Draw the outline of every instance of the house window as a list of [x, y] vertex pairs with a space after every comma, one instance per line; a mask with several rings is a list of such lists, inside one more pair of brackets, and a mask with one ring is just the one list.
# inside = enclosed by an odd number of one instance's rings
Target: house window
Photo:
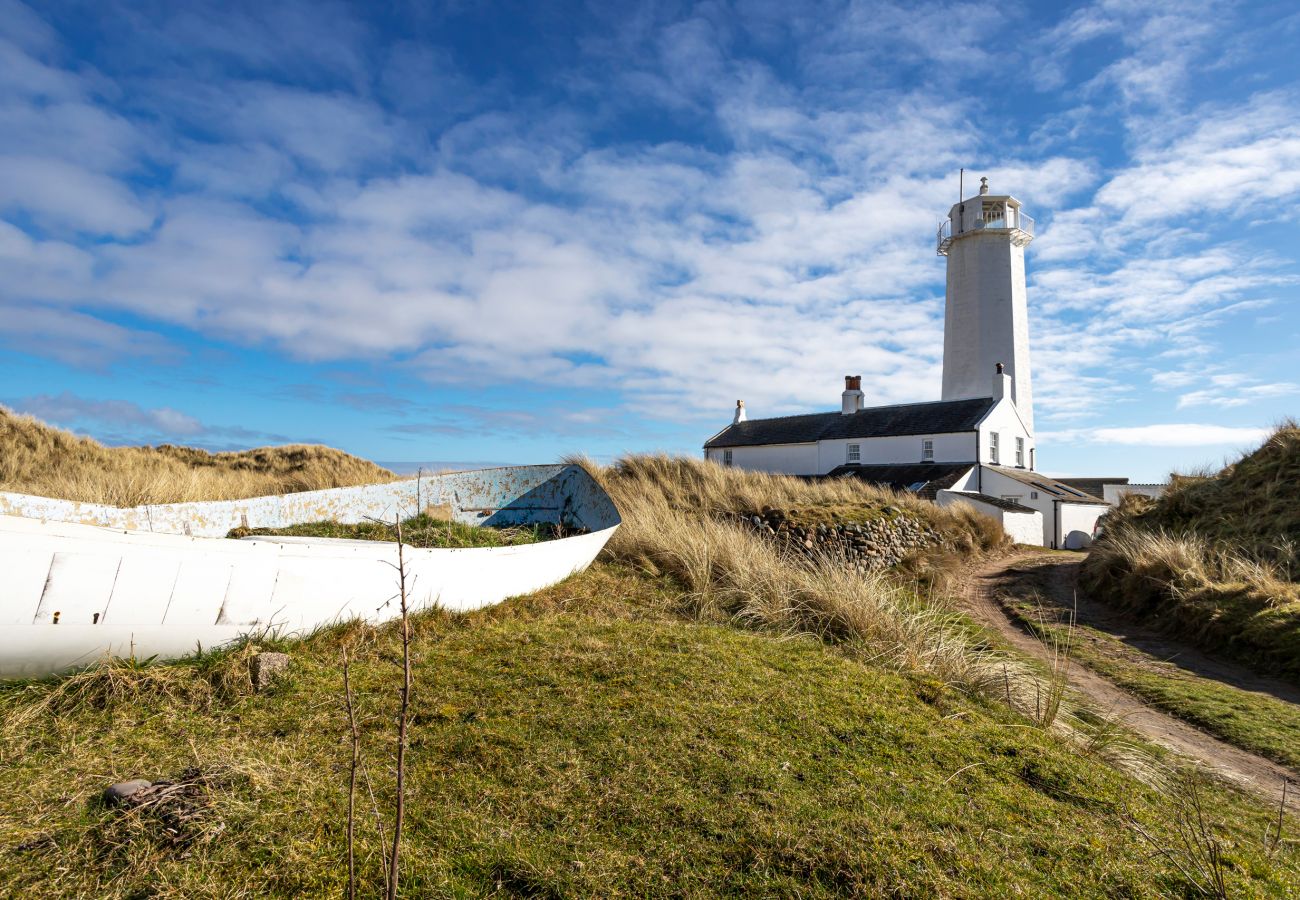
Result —
[[859, 463], [861, 459], [860, 444], [851, 443], [847, 445], [847, 453], [846, 458], [848, 464]]
[[934, 462], [934, 448], [932, 439], [922, 439], [921, 458], [923, 462]]
[[1015, 441], [1016, 451], [1016, 466], [1023, 469], [1025, 462], [1025, 441], [1023, 437], [1016, 437]]
[[996, 432], [990, 432], [990, 439], [989, 454], [991, 463], [996, 464], [1000, 463], [1000, 445], [999, 434]]
[[1030, 499], [1037, 500], [1039, 497], [1038, 491], [1030, 491]]
[[733, 465], [733, 452], [730, 448], [723, 451], [723, 465], [729, 467]]

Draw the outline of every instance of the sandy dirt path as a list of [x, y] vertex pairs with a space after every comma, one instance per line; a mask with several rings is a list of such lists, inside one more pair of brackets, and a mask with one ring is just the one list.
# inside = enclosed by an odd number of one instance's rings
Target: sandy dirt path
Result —
[[[1218, 774], [1275, 803], [1279, 802], [1284, 778], [1292, 780], [1288, 793], [1288, 807], [1300, 810], [1300, 802], [1293, 804], [1300, 773], [1224, 742], [1183, 721], [1154, 708], [1092, 671], [1075, 662], [1069, 669], [1069, 684], [1101, 711], [1120, 719], [1140, 735], [1202, 764]], [[1078, 558], [1053, 554], [1030, 553], [1004, 558], [980, 570], [971, 580], [966, 597], [971, 613], [1023, 654], [1048, 661], [1048, 649], [1013, 621], [997, 599], [1000, 594], [1015, 596], [1021, 592], [1048, 589], [1054, 601], [1070, 607], [1075, 598]], [[1242, 671], [1234, 674], [1246, 683], [1238, 685], [1257, 690], [1263, 680]], [[1191, 658], [1204, 656], [1190, 648], [1181, 648]], [[1162, 644], [1168, 651], [1177, 643], [1163, 637]], [[1222, 670], [1225, 664], [1215, 661], [1214, 668]], [[1042, 567], [1050, 567], [1044, 579]], [[1039, 577], [1025, 579], [1026, 572]], [[1087, 601], [1091, 609], [1098, 605], [1093, 601]]]

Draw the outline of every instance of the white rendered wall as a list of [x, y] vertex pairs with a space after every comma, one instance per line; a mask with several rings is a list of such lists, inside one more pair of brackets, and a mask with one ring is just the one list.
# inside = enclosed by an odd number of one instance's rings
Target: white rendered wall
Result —
[[912, 464], [922, 462], [922, 440], [929, 439], [934, 441], [934, 461], [938, 463], [949, 462], [970, 462], [975, 460], [976, 436], [973, 432], [966, 432], [926, 435], [915, 435], [819, 441], [817, 445], [818, 463], [818, 474], [824, 474], [839, 466], [847, 464], [847, 446], [852, 443], [860, 444], [861, 464]]
[[1076, 550], [1086, 549], [1091, 546], [1093, 534], [1098, 518], [1108, 510], [1108, 506], [1061, 503], [1059, 507], [1059, 525], [1058, 546], [1065, 549]]
[[996, 404], [979, 424], [979, 432], [978, 461], [985, 464], [994, 464], [991, 453], [991, 433], [998, 432], [1000, 441], [999, 465], [1016, 468], [1015, 451], [1015, 439], [1019, 437], [1025, 440], [1024, 467], [1027, 471], [1034, 456], [1031, 451], [1034, 447], [1033, 435], [1022, 421], [1018, 409], [1010, 400], [1004, 399]]
[[936, 502], [941, 508], [964, 502], [981, 513], [999, 521], [1010, 537], [1017, 543], [1035, 546], [1042, 546], [1043, 525], [1041, 513], [1037, 511], [1029, 512], [1018, 512], [1006, 510], [981, 500], [978, 496], [953, 490], [940, 490], [936, 496]]
[[1009, 232], [976, 230], [954, 238], [948, 250], [942, 400], [989, 396], [989, 384], [997, 363], [1002, 362], [1012, 379], [1013, 396], [1030, 431], [1033, 427], [1032, 396], [1024, 254], [1024, 247], [1015, 245]]
[[981, 493], [1001, 498], [1011, 498], [1020, 504], [1036, 510], [1041, 514], [1041, 533], [1037, 541], [1030, 542], [1046, 547], [1057, 547], [1057, 504], [1053, 502], [1053, 495], [1046, 491], [1037, 491], [1038, 495], [1036, 499], [1032, 497], [1034, 489], [1026, 484], [1006, 476], [989, 467], [981, 467], [979, 474], [979, 489]]
[[[732, 448], [732, 466], [740, 469], [797, 475], [819, 475], [817, 447], [815, 443], [806, 443]], [[709, 450], [709, 458], [721, 464], [724, 458], [722, 449]]]

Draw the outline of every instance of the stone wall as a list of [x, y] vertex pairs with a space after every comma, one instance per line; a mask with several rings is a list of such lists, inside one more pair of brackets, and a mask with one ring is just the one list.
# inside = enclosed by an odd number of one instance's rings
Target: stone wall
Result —
[[826, 557], [844, 561], [856, 570], [865, 572], [894, 566], [913, 550], [941, 544], [942, 536], [925, 521], [908, 515], [895, 507], [884, 507], [883, 516], [860, 523], [825, 523], [809, 524], [801, 519], [791, 519], [785, 510], [766, 508], [760, 513], [738, 517], [742, 522], [796, 554], [809, 559]]

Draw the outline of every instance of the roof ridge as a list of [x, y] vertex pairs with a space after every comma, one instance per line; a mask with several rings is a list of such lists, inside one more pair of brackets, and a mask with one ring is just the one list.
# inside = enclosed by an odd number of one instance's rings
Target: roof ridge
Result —
[[[894, 409], [905, 407], [964, 403], [981, 401], [990, 402], [994, 399], [990, 397], [963, 398], [954, 400], [921, 401], [866, 407], [850, 415], [881, 410]], [[839, 416], [845, 414], [840, 411], [830, 410], [820, 412], [793, 414], [782, 416], [775, 416], [760, 418], [747, 418], [744, 422], [755, 422], [776, 421], [795, 418], [830, 415]]]

